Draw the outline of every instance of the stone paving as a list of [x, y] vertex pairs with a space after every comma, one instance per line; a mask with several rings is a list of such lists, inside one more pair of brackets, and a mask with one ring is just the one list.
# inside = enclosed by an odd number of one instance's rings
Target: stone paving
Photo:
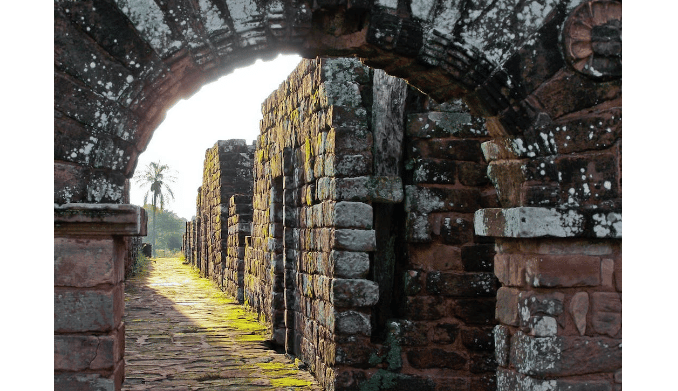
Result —
[[131, 391], [142, 390], [246, 390], [267, 391], [272, 390], [319, 391], [323, 390], [309, 372], [300, 369], [289, 357], [271, 350], [265, 343], [265, 326], [257, 322], [255, 316], [215, 287], [211, 281], [200, 277], [191, 266], [182, 264], [178, 258], [156, 258], [145, 275], [134, 277], [126, 281], [124, 318], [126, 330], [125, 361], [125, 379], [122, 389]]

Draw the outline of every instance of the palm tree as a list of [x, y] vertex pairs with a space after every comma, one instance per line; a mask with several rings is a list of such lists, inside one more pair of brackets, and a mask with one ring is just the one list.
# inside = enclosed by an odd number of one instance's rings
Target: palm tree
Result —
[[152, 247], [154, 258], [156, 254], [156, 211], [158, 199], [160, 203], [160, 209], [163, 210], [166, 200], [168, 196], [174, 199], [173, 193], [168, 183], [173, 183], [176, 178], [171, 175], [169, 166], [158, 162], [150, 162], [147, 167], [134, 178], [142, 189], [147, 188], [144, 198], [144, 205], [147, 204], [149, 194], [152, 194], [153, 219], [152, 236]]

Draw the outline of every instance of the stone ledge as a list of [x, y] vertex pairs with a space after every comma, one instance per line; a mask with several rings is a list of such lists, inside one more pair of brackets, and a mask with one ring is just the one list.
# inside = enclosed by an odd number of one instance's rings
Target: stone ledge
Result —
[[94, 204], [79, 203], [73, 204], [54, 205], [54, 236], [77, 235], [110, 235], [133, 236], [146, 236], [147, 215], [144, 209], [139, 206], [128, 204]]
[[609, 238], [622, 239], [622, 222], [621, 211], [585, 210], [559, 210], [552, 208], [530, 207], [516, 207], [514, 208], [495, 208], [481, 209], [475, 212], [474, 223], [476, 235], [483, 236], [518, 238], [553, 237], [576, 237]]

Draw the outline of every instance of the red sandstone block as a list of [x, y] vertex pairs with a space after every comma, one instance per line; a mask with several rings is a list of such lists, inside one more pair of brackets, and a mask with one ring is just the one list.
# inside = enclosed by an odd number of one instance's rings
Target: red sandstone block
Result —
[[618, 292], [622, 292], [622, 262], [621, 257], [617, 259], [616, 259], [614, 263], [614, 279], [616, 288]]
[[525, 259], [518, 259], [515, 257], [511, 258], [518, 262], [524, 261], [526, 267], [525, 271], [528, 284], [535, 287], [565, 287], [588, 286], [596, 286], [600, 285], [601, 275], [601, 268], [600, 257], [593, 256], [573, 255], [544, 255], [537, 257], [529, 257]]
[[517, 289], [502, 287], [497, 292], [495, 318], [500, 322], [507, 325], [518, 326], [519, 322], [519, 295], [520, 291]]
[[592, 316], [591, 321], [594, 329], [597, 333], [606, 334], [612, 337], [617, 335], [622, 325], [622, 307], [621, 294], [614, 292], [596, 292], [591, 295], [592, 301]]
[[437, 368], [445, 368], [457, 370], [463, 369], [466, 367], [467, 359], [461, 354], [455, 351], [444, 350], [439, 348], [433, 348], [431, 349], [414, 349], [407, 351], [406, 356], [408, 361], [411, 366], [418, 369]]
[[121, 323], [124, 307], [123, 284], [119, 284], [111, 288], [95, 290], [85, 290], [61, 288], [55, 288], [54, 297], [54, 330], [61, 333], [95, 331], [104, 332], [116, 329]]
[[461, 258], [461, 249], [457, 246], [448, 245], [437, 243], [430, 243], [432, 244], [409, 245], [409, 250], [410, 262], [413, 268], [420, 269], [427, 271], [446, 271], [455, 270], [459, 271], [463, 270]]
[[102, 336], [80, 335], [55, 335], [54, 340], [54, 370], [75, 371], [79, 371], [88, 369], [95, 370], [113, 370], [116, 364], [123, 358], [124, 350], [124, 326], [106, 335]]
[[505, 286], [523, 286], [525, 283], [525, 264], [520, 256], [508, 254], [495, 254], [494, 267], [495, 274], [501, 283]]
[[54, 270], [55, 286], [88, 287], [93, 287], [100, 284], [115, 284], [123, 281], [124, 271], [123, 241], [115, 241], [112, 237], [103, 239], [70, 237], [54, 237]]

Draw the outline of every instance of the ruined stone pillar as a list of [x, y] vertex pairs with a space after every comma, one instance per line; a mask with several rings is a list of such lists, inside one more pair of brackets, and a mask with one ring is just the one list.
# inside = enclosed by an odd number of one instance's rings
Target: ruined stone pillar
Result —
[[54, 221], [54, 274], [55, 278], [54, 301], [54, 382], [55, 390], [120, 390], [124, 377], [124, 324], [122, 320], [124, 309], [124, 265], [127, 247], [125, 237], [145, 236], [147, 218], [143, 208], [131, 205], [109, 204], [66, 204], [55, 207]]
[[[622, 341], [621, 314], [621, 213], [585, 213], [573, 210], [567, 211], [536, 207], [501, 208], [479, 210], [474, 217], [476, 234], [496, 237], [495, 273], [502, 285], [497, 294], [496, 318], [500, 324], [495, 327], [495, 347], [497, 368], [497, 391], [547, 390], [621, 390]], [[610, 223], [604, 230], [600, 223], [601, 218]]]

